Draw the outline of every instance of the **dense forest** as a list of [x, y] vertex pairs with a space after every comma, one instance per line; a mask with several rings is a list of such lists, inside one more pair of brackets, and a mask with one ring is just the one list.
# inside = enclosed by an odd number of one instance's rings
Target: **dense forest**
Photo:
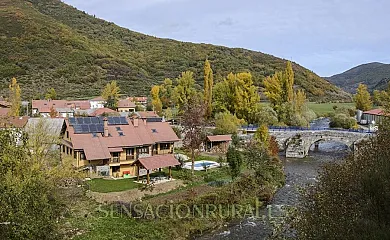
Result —
[[[206, 44], [196, 44], [157, 38], [134, 32], [111, 23], [89, 15], [57, 0], [1, 0], [0, 5], [0, 73], [1, 95], [5, 93], [11, 78], [16, 77], [22, 88], [23, 99], [41, 96], [49, 88], [54, 87], [58, 93], [59, 97], [87, 97], [99, 95], [104, 85], [111, 80], [117, 80], [123, 94], [132, 95], [147, 95], [152, 85], [163, 82], [165, 78], [175, 79], [182, 72], [189, 70], [195, 72], [195, 78], [199, 88], [203, 86], [203, 64], [205, 59], [209, 59], [214, 70], [216, 82], [223, 80], [231, 72], [251, 72], [256, 85], [261, 87], [264, 78], [284, 69], [286, 61], [276, 57], [258, 52], [243, 49], [231, 48]], [[350, 96], [314, 73], [294, 63], [293, 68], [296, 75], [296, 87], [304, 89], [311, 101], [350, 100]]]

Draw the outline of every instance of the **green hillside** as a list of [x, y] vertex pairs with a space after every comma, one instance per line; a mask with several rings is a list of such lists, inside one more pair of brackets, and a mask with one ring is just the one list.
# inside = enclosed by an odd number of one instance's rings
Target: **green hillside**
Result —
[[[166, 39], [161, 39], [134, 32], [117, 26], [112, 23], [98, 19], [63, 3], [58, 0], [0, 0], [0, 80], [2, 95], [6, 92], [10, 78], [15, 76], [21, 84], [24, 97], [29, 98], [44, 93], [48, 87], [54, 87], [60, 97], [86, 97], [98, 95], [105, 83], [111, 80], [117, 80], [124, 94], [148, 94], [151, 85], [162, 82], [166, 77], [175, 78], [183, 71], [189, 70], [194, 71], [199, 85], [202, 85], [204, 59], [208, 58], [211, 62], [217, 81], [221, 79], [230, 72], [250, 71], [254, 76], [256, 84], [260, 86], [262, 81], [265, 77], [285, 68], [285, 60], [269, 55], [243, 49], [235, 49], [212, 45], [187, 43]], [[294, 63], [294, 70], [296, 74], [296, 83], [306, 90], [307, 94], [312, 101], [343, 100], [350, 100], [349, 95], [312, 72]]]
[[369, 91], [378, 90], [382, 90], [387, 89], [390, 78], [390, 64], [386, 64], [374, 62], [357, 66], [343, 73], [328, 78], [329, 81], [340, 87], [346, 91], [351, 93], [355, 93], [357, 88], [360, 83], [362, 83], [368, 86]]

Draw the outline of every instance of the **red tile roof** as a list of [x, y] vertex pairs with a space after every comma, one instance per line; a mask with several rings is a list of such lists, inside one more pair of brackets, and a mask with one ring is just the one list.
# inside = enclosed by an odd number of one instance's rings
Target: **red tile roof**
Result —
[[385, 115], [385, 112], [381, 109], [374, 109], [367, 111], [363, 112], [363, 114], [377, 115], [380, 116]]
[[103, 97], [99, 96], [97, 97], [96, 97], [92, 99], [89, 100], [91, 101], [105, 101]]
[[89, 101], [77, 101], [57, 100], [33, 100], [32, 103], [32, 109], [37, 109], [39, 113], [49, 113], [51, 110], [51, 108], [58, 109], [62, 108], [60, 109], [70, 108], [75, 109], [86, 110], [91, 108]]
[[24, 116], [22, 117], [7, 117], [0, 118], [0, 127], [7, 127], [22, 128], [27, 124], [29, 117]]
[[213, 136], [207, 136], [208, 140], [211, 142], [227, 142], [232, 141], [231, 135], [215, 135]]
[[149, 157], [143, 158], [141, 158], [132, 164], [132, 165], [136, 165], [138, 164], [142, 165], [145, 169], [150, 170], [161, 168], [165, 168], [171, 166], [171, 167], [174, 166], [180, 165], [180, 163], [172, 154], [169, 154], [165, 155], [157, 155]]
[[10, 107], [11, 105], [11, 103], [3, 100], [0, 100], [0, 106], [6, 107]]
[[11, 109], [7, 108], [0, 108], [0, 117], [4, 117], [8, 116], [9, 110]]
[[124, 100], [120, 100], [118, 103], [118, 108], [135, 108], [136, 106], [136, 104], [132, 101], [129, 99], [122, 99]]
[[159, 117], [157, 113], [153, 111], [140, 111], [142, 112], [137, 112], [140, 116], [142, 118], [148, 118]]
[[100, 116], [104, 114], [116, 114], [117, 112], [111, 109], [107, 108], [101, 108], [97, 109], [89, 115], [92, 116]]
[[[103, 137], [101, 133], [94, 136], [90, 133], [76, 134], [73, 127], [69, 125], [69, 121], [66, 119], [66, 124], [71, 141], [68, 145], [72, 145], [74, 149], [80, 150], [84, 149], [88, 160], [103, 159], [110, 158], [109, 151], [110, 148], [127, 148], [139, 146], [149, 146], [154, 144], [157, 142], [173, 142], [180, 141], [168, 123], [157, 122], [155, 123], [144, 123], [146, 122], [138, 119], [138, 125], [136, 128], [130, 120], [128, 125], [109, 125], [108, 129], [110, 136], [108, 137]], [[121, 137], [119, 134], [120, 131], [124, 134]], [[118, 133], [117, 127], [121, 127]]]

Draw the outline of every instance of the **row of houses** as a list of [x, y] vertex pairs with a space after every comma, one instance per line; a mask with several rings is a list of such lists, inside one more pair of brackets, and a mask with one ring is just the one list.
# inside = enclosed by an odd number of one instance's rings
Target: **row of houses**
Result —
[[80, 115], [87, 116], [94, 116], [106, 113], [108, 114], [116, 112], [123, 113], [132, 113], [136, 111], [137, 104], [144, 105], [144, 107], [147, 103], [147, 97], [132, 97], [120, 100], [117, 107], [116, 111], [110, 109], [104, 108], [106, 101], [102, 97], [98, 97], [90, 100], [74, 100], [70, 101], [66, 100], [32, 100], [32, 115], [35, 116], [49, 117], [53, 115], [53, 111], [56, 117], [72, 117]]

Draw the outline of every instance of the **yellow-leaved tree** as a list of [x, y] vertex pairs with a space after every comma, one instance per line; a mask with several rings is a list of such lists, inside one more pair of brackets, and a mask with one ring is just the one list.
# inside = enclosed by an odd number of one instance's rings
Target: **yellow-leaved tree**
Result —
[[212, 100], [213, 80], [213, 71], [211, 67], [210, 63], [207, 59], [205, 62], [204, 69], [204, 91], [205, 111], [205, 116], [206, 118], [210, 118], [212, 113]]
[[9, 97], [8, 101], [11, 103], [11, 107], [9, 112], [8, 113], [9, 116], [18, 116], [20, 115], [21, 103], [21, 90], [19, 85], [17, 82], [16, 78], [12, 78], [11, 82], [9, 86]]
[[354, 98], [355, 102], [356, 109], [358, 109], [364, 111], [370, 110], [372, 107], [372, 103], [370, 94], [367, 89], [367, 86], [363, 84], [359, 84], [358, 88], [357, 89], [357, 93]]
[[109, 84], [108, 82], [106, 86], [103, 90], [102, 93], [102, 97], [106, 102], [105, 107], [111, 108], [112, 109], [116, 109], [118, 104], [119, 98], [120, 89], [116, 81], [111, 81]]
[[159, 115], [161, 115], [162, 111], [162, 102], [159, 95], [160, 93], [160, 86], [156, 85], [152, 87], [151, 91], [152, 103], [154, 111]]

